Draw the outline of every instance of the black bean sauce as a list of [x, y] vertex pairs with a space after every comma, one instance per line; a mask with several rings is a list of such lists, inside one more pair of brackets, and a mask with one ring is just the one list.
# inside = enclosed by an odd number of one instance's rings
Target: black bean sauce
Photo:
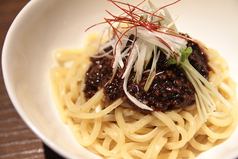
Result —
[[[154, 110], [164, 111], [168, 110], [182, 108], [191, 105], [195, 103], [195, 97], [194, 95], [195, 91], [193, 86], [187, 78], [185, 74], [181, 68], [175, 64], [168, 64], [166, 57], [163, 53], [161, 53], [156, 68], [156, 75], [148, 91], [144, 91], [144, 86], [148, 76], [149, 72], [143, 73], [142, 79], [139, 84], [135, 83], [134, 79], [135, 73], [132, 71], [128, 81], [128, 92], [140, 101], [150, 107]], [[85, 83], [85, 87], [84, 92], [86, 98], [91, 98], [99, 89], [104, 88], [104, 93], [106, 97], [106, 101], [110, 103], [114, 101], [119, 98], [121, 98], [129, 103], [133, 104], [126, 96], [123, 90], [123, 81], [121, 78], [121, 70], [119, 69], [113, 79], [112, 76], [112, 65], [113, 59], [105, 57], [100, 58], [96, 58], [92, 57], [91, 60], [92, 64], [86, 74]], [[193, 51], [189, 57], [190, 62], [199, 73], [207, 79], [209, 78], [209, 73], [210, 69], [208, 65], [208, 60], [205, 54], [201, 50], [198, 44], [197, 44], [189, 40], [187, 45], [192, 47]], [[147, 111], [141, 110], [142, 112], [147, 113]]]

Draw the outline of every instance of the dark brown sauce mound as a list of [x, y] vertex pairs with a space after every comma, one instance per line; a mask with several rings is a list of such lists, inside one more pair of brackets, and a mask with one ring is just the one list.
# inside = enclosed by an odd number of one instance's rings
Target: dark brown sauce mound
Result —
[[[195, 97], [194, 95], [195, 91], [193, 86], [186, 76], [182, 69], [178, 66], [174, 64], [168, 64], [165, 55], [161, 53], [156, 69], [157, 74], [152, 83], [149, 90], [147, 92], [143, 89], [149, 73], [148, 71], [143, 74], [141, 82], [138, 84], [134, 82], [135, 73], [131, 72], [128, 83], [128, 92], [140, 101], [155, 110], [163, 111], [180, 108], [191, 105], [195, 103]], [[106, 101], [110, 103], [114, 101], [119, 98], [121, 98], [129, 103], [133, 104], [126, 96], [123, 89], [123, 81], [121, 77], [122, 70], [118, 70], [115, 76], [112, 81], [108, 82], [112, 76], [112, 59], [106, 57], [98, 58], [93, 58], [92, 56], [91, 60], [92, 64], [86, 74], [85, 83], [85, 87], [84, 92], [86, 98], [91, 98], [96, 92], [102, 88], [104, 88], [104, 93], [106, 97]], [[196, 70], [208, 80], [210, 69], [208, 65], [208, 60], [205, 54], [201, 50], [199, 46], [195, 43], [189, 40], [187, 45], [192, 47], [193, 51], [189, 57], [189, 60]], [[142, 112], [147, 113], [147, 111], [141, 110]]]

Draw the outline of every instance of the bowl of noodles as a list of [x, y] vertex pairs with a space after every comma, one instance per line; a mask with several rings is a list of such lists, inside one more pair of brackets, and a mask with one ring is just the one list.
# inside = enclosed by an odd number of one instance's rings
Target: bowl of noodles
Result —
[[[95, 159], [106, 158], [206, 158], [234, 158], [238, 157], [237, 112], [237, 90], [236, 85], [238, 78], [236, 69], [238, 56], [236, 45], [238, 38], [238, 23], [229, 21], [238, 14], [238, 3], [234, 1], [202, 1], [188, 0], [163, 2], [155, 1], [124, 1], [105, 1], [71, 0], [70, 2], [63, 0], [40, 1], [34, 0], [28, 3], [15, 19], [7, 34], [3, 49], [2, 66], [5, 84], [10, 97], [16, 109], [24, 121], [43, 142], [65, 158]], [[157, 89], [158, 85], [165, 86]], [[168, 98], [172, 94], [174, 98]]]

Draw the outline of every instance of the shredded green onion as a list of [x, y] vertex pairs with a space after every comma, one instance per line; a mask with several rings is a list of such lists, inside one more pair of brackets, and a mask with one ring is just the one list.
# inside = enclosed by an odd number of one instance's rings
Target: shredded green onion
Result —
[[[116, 24], [117, 27], [109, 30], [108, 32], [114, 31], [113, 36], [109, 35], [109, 41], [100, 47], [105, 48], [110, 45], [113, 49], [114, 62], [113, 63], [113, 73], [115, 74], [118, 68], [125, 70], [122, 77], [124, 79], [123, 88], [126, 95], [135, 105], [142, 109], [153, 111], [153, 109], [139, 101], [127, 91], [127, 84], [131, 71], [136, 72], [135, 79], [136, 83], [140, 83], [144, 71], [151, 59], [152, 59], [152, 63], [148, 77], [144, 87], [144, 91], [148, 91], [154, 78], [156, 75], [156, 63], [157, 63], [161, 53], [165, 53], [169, 64], [175, 64], [183, 69], [188, 79], [193, 85], [195, 89], [195, 98], [200, 118], [204, 122], [208, 119], [209, 115], [217, 108], [213, 98], [217, 98], [228, 107], [231, 107], [229, 102], [219, 93], [217, 89], [212, 86], [189, 62], [188, 57], [193, 51], [191, 47], [187, 47], [187, 38], [179, 34], [175, 25], [175, 22], [166, 8], [160, 9], [156, 8], [154, 4], [149, 0], [149, 5], [144, 10], [140, 9], [136, 6], [125, 4], [130, 9], [120, 8], [125, 13], [119, 16], [112, 15], [115, 20], [107, 19], [107, 22], [112, 27]], [[135, 39], [129, 39], [130, 35], [134, 35]], [[127, 42], [131, 42], [131, 45], [127, 46]], [[126, 62], [122, 61], [126, 58]], [[161, 51], [157, 51], [158, 48]]]

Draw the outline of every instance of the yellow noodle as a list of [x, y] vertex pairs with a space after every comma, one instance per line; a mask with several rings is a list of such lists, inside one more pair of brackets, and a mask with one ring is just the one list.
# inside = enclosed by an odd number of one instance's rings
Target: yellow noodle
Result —
[[[97, 92], [91, 99], [85, 99], [83, 91], [85, 74], [90, 65], [89, 55], [97, 54], [97, 48], [95, 42], [85, 49], [77, 50], [60, 50], [55, 53], [55, 57], [60, 65], [51, 69], [52, 92], [61, 118], [64, 123], [69, 125], [72, 132], [79, 143], [90, 151], [103, 157], [109, 159], [165, 159], [163, 158], [174, 159], [179, 158], [194, 159], [198, 154], [208, 150], [217, 145], [223, 142], [232, 135], [237, 125], [238, 118], [237, 115], [237, 104], [236, 87], [235, 83], [229, 76], [228, 66], [225, 60], [214, 50], [208, 50], [209, 65], [212, 70], [210, 74], [210, 81], [215, 88], [220, 92], [222, 96], [232, 104], [232, 108], [228, 109], [223, 103], [213, 97], [216, 105], [216, 110], [210, 114], [208, 120], [204, 123], [200, 120], [199, 113], [200, 109], [199, 102], [183, 109], [163, 112], [155, 111], [150, 114], [145, 115], [131, 108], [131, 106], [119, 99], [109, 105], [104, 102], [105, 96], [102, 89]], [[95, 40], [95, 35], [89, 37], [89, 43]]]

